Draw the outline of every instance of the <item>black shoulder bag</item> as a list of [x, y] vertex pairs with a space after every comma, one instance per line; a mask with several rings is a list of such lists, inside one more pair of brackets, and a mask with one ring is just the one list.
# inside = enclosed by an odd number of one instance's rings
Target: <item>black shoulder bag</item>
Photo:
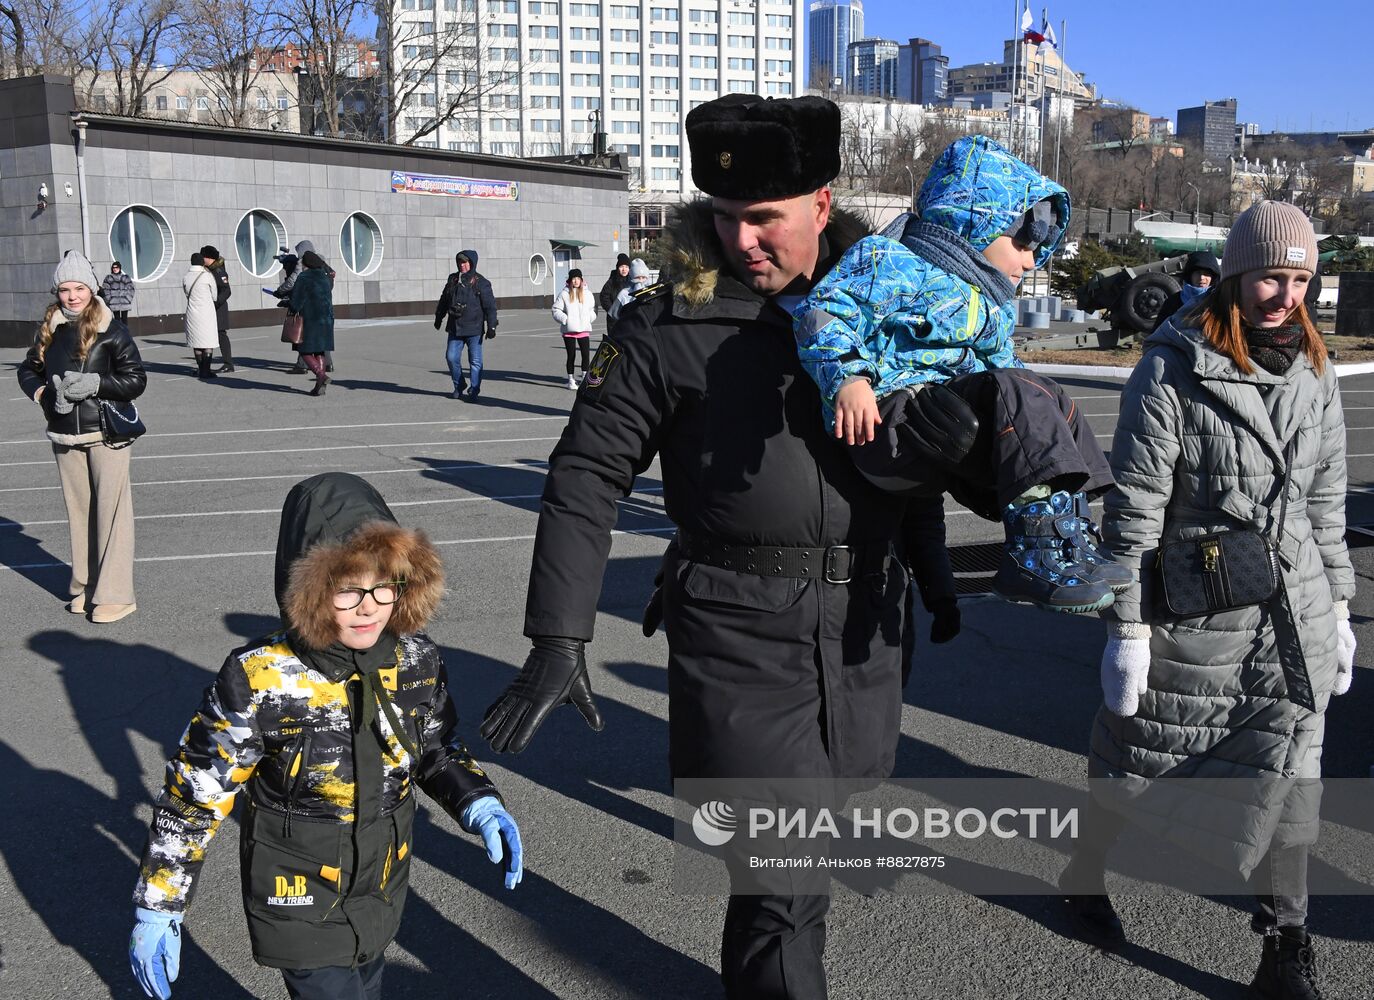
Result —
[[99, 424], [103, 442], [106, 446], [115, 449], [127, 447], [146, 432], [146, 427], [140, 417], [136, 405], [131, 402], [118, 402], [102, 399], [97, 399]]
[[1171, 542], [1161, 547], [1157, 560], [1158, 578], [1165, 608], [1172, 619], [1194, 618], [1256, 605], [1268, 605], [1275, 627], [1276, 639], [1291, 702], [1314, 710], [1310, 680], [1282, 574], [1279, 552], [1285, 524], [1294, 453], [1297, 441], [1296, 435], [1286, 451], [1279, 515], [1271, 537], [1253, 528], [1225, 530]]

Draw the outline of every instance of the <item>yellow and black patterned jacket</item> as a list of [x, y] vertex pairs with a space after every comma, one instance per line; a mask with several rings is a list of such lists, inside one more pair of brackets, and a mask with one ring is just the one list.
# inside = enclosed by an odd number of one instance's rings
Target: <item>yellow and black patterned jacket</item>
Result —
[[289, 969], [361, 964], [382, 953], [396, 931], [408, 883], [416, 785], [458, 819], [468, 803], [497, 791], [461, 741], [441, 652], [422, 631], [383, 634], [373, 649], [361, 652], [307, 644], [301, 636], [326, 627], [294, 596], [337, 580], [341, 557], [372, 559], [408, 583], [390, 624], [405, 626], [427, 617], [442, 589], [439, 559], [422, 536], [376, 521], [349, 536], [347, 546], [318, 545], [293, 571], [283, 607], [293, 627], [253, 642], [229, 655], [181, 739], [156, 807], [134, 897], [138, 907], [181, 913], [189, 903], [210, 841], [243, 791], [248, 802], [240, 818], [243, 891], [255, 957], [261, 964]]

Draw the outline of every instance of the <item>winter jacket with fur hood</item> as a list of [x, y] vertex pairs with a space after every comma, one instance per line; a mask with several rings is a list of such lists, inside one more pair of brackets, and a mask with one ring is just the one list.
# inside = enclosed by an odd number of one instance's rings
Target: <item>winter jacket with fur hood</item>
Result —
[[[1092, 728], [1089, 776], [1120, 780], [1096, 783], [1099, 796], [1141, 825], [1227, 869], [1248, 874], [1273, 842], [1286, 846], [1315, 839], [1318, 809], [1309, 784], [1320, 776], [1325, 709], [1337, 678], [1335, 602], [1354, 597], [1355, 576], [1345, 542], [1346, 446], [1338, 379], [1330, 363], [1320, 375], [1302, 353], [1282, 376], [1257, 368], [1248, 375], [1204, 340], [1195, 307], [1177, 315], [1146, 340], [1144, 355], [1124, 389], [1110, 457], [1116, 488], [1104, 499], [1103, 536], [1116, 561], [1137, 571], [1137, 584], [1118, 596], [1105, 616], [1121, 622], [1149, 624], [1150, 663], [1146, 690], [1133, 717], [1121, 718], [1102, 707]], [[1280, 654], [1271, 610], [1252, 606], [1180, 621], [1161, 614], [1153, 563], [1161, 545], [1220, 531], [1251, 528], [1272, 534], [1279, 512], [1285, 456], [1293, 446], [1287, 514], [1278, 555], [1306, 666], [1289, 676]], [[1154, 778], [1225, 779], [1254, 786], [1251, 795], [1201, 796], [1199, 804], [1150, 792]], [[1289, 696], [1309, 684], [1315, 711]]]
[[[98, 399], [129, 403], [143, 394], [147, 380], [139, 352], [124, 323], [115, 318], [107, 305], [97, 297], [95, 302], [99, 312], [98, 333], [84, 360], [78, 358], [79, 332], [75, 323], [67, 322], [59, 310], [52, 314], [51, 322], [55, 324], [49, 344], [40, 360], [37, 348], [43, 334], [41, 328], [18, 370], [18, 381], [22, 391], [31, 399], [46, 386], [39, 401], [46, 420], [49, 439], [61, 444], [93, 443], [100, 441]], [[81, 401], [68, 413], [59, 415], [53, 407], [57, 399], [50, 380], [68, 372], [99, 373], [101, 385], [96, 395]]]
[[[175, 913], [188, 907], [209, 842], [244, 790], [248, 801], [241, 818], [244, 900], [255, 957], [260, 964], [288, 969], [361, 964], [381, 955], [397, 929], [408, 883], [416, 785], [457, 818], [475, 798], [497, 793], [460, 739], [442, 655], [422, 630], [444, 590], [440, 557], [423, 535], [400, 527], [376, 490], [356, 476], [329, 472], [294, 486], [282, 512], [275, 588], [287, 627], [231, 652], [181, 739], [157, 804], [134, 898], [138, 906]], [[406, 582], [385, 632], [371, 650], [352, 652], [338, 643], [331, 598], [339, 586], [373, 572]]]
[[[906, 386], [948, 379], [993, 368], [1021, 367], [1011, 343], [1015, 324], [1014, 300], [998, 306], [984, 289], [922, 257], [907, 246], [905, 234], [902, 241], [875, 235], [856, 242], [797, 310], [799, 350], [805, 368], [821, 389], [827, 426], [833, 421], [834, 395], [848, 378], [869, 377], [880, 397]], [[978, 136], [958, 140], [938, 159], [922, 187], [919, 200], [920, 220], [955, 234], [975, 251], [982, 251], [1038, 201], [1054, 199], [1062, 228], [1067, 227], [1070, 207], [1067, 192], [987, 138]], [[1042, 265], [1055, 246], [1042, 246], [1035, 260]]]

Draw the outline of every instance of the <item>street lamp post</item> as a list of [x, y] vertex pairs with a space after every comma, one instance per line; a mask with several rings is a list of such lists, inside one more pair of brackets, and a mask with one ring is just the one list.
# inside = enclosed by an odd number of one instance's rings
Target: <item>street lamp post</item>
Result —
[[914, 214], [916, 211], [916, 203], [914, 177], [914, 173], [909, 165], [904, 165], [904, 169], [909, 174], [910, 188], [910, 206], [909, 210]]
[[1200, 190], [1196, 185], [1191, 182], [1184, 182], [1195, 191], [1195, 211], [1194, 215], [1195, 225], [1195, 251], [1199, 249], [1200, 237]]

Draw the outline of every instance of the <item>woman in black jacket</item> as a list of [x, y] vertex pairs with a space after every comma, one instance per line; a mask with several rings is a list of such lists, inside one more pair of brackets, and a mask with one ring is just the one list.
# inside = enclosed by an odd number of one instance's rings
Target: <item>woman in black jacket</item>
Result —
[[94, 623], [118, 621], [136, 610], [133, 586], [134, 521], [129, 473], [129, 448], [111, 448], [104, 443], [99, 423], [99, 400], [132, 403], [147, 387], [140, 355], [126, 328], [96, 293], [101, 284], [87, 258], [70, 251], [56, 268], [52, 284], [58, 301], [49, 307], [33, 343], [17, 373], [22, 391], [41, 406], [55, 454], [68, 515], [72, 550], [69, 612], [89, 615]]

